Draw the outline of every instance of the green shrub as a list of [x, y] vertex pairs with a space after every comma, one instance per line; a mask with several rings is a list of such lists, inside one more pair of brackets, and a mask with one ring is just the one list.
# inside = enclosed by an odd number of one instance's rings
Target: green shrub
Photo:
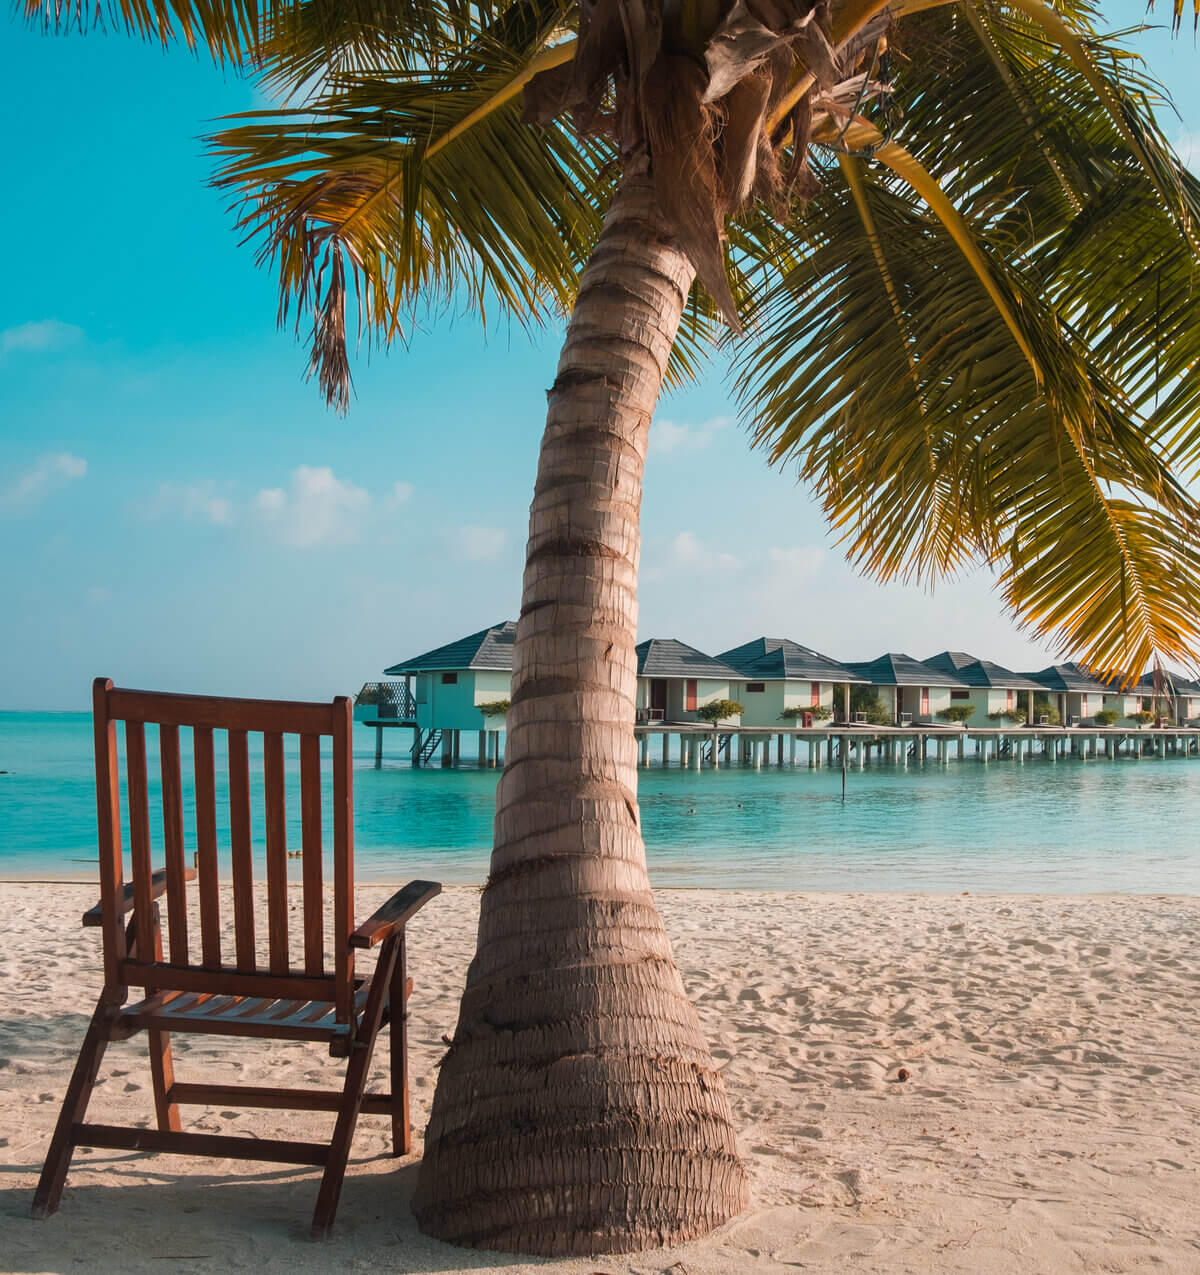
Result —
[[1038, 722], [1041, 717], [1045, 716], [1048, 720], [1048, 725], [1057, 726], [1061, 724], [1061, 717], [1057, 709], [1048, 699], [1035, 697], [1034, 706], [1034, 722]]
[[808, 706], [795, 706], [787, 708], [780, 714], [780, 719], [785, 721], [794, 722], [810, 715], [814, 721], [824, 721], [830, 719], [833, 715], [833, 711], [830, 707], [823, 705], [812, 705]]
[[1116, 724], [1120, 719], [1121, 715], [1118, 710], [1112, 709], [1102, 709], [1094, 714], [1093, 719], [1095, 725], [1103, 727], [1110, 727]]
[[976, 712], [976, 706], [972, 704], [955, 704], [937, 711], [936, 717], [944, 721], [957, 724], [965, 723]]
[[1155, 720], [1155, 713], [1150, 710], [1144, 709], [1131, 714], [1131, 719], [1143, 725], [1147, 725], [1151, 723]]
[[718, 699], [705, 704], [697, 710], [697, 717], [714, 725], [726, 719], [738, 716], [744, 712], [744, 707], [740, 702], [729, 699]]
[[1025, 710], [1017, 708], [1007, 708], [987, 713], [990, 721], [997, 722], [1003, 721], [1018, 725], [1025, 723], [1027, 719]]
[[501, 716], [506, 715], [511, 706], [509, 698], [499, 699], [499, 700], [483, 702], [477, 705], [480, 712], [486, 717]]

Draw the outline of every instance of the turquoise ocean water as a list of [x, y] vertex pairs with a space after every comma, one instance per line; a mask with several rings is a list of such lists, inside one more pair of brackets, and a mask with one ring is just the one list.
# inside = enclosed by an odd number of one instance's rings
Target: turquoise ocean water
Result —
[[[840, 769], [730, 769], [698, 772], [655, 766], [640, 772], [640, 803], [652, 879], [656, 885], [799, 890], [1200, 893], [1200, 759], [1001, 762], [984, 767], [969, 758], [940, 768], [875, 765], [848, 773], [846, 802], [842, 802]], [[374, 730], [355, 727], [355, 823], [357, 876], [391, 880], [420, 875], [448, 882], [479, 883], [486, 877], [497, 771], [414, 769], [392, 758], [402, 755], [401, 732], [388, 732], [384, 768], [374, 769]], [[0, 713], [0, 792], [0, 878], [96, 878], [95, 799], [90, 715]], [[256, 845], [262, 850], [262, 789], [253, 794]], [[154, 827], [158, 788], [151, 783], [152, 836], [157, 848], [162, 836]], [[195, 815], [185, 792], [185, 827], [190, 847]], [[147, 731], [151, 772], [157, 769], [156, 731]], [[287, 757], [291, 781], [299, 774], [295, 749]], [[291, 822], [288, 844], [298, 844], [298, 821]], [[289, 789], [290, 817], [299, 805]], [[182, 742], [185, 760], [191, 755], [185, 731]]]

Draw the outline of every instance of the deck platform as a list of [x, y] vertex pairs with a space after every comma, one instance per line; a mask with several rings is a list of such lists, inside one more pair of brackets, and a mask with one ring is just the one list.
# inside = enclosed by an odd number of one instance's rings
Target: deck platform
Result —
[[[923, 724], [897, 727], [833, 724], [821, 727], [779, 729], [770, 727], [713, 727], [701, 723], [657, 722], [636, 724], [640, 766], [670, 765], [693, 769], [734, 765], [759, 769], [765, 766], [834, 766], [861, 769], [869, 764], [920, 765], [972, 760], [982, 763], [1136, 758], [1200, 757], [1200, 727], [997, 727], [977, 728]], [[458, 732], [446, 730], [423, 746], [419, 735], [412, 751], [414, 765], [426, 764], [438, 750], [442, 766], [460, 765]], [[375, 765], [382, 765], [384, 729], [416, 729], [416, 722], [395, 717], [360, 718], [358, 724], [376, 728]], [[480, 732], [477, 766], [495, 767], [503, 763], [502, 731]]]

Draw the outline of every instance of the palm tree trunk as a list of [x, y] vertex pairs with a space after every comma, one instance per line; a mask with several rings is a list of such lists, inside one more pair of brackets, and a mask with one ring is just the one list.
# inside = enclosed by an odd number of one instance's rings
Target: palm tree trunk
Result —
[[515, 654], [505, 771], [498, 790], [494, 851], [458, 1025], [439, 1075], [413, 1207], [422, 1231], [463, 1245], [549, 1255], [632, 1251], [700, 1235], [738, 1213], [746, 1203], [745, 1174], [736, 1150], [725, 1092], [683, 988], [649, 888], [636, 796], [636, 593], [642, 477], [651, 418], [694, 271], [666, 229], [644, 169], [633, 169], [622, 181], [581, 286], [552, 389], [535, 490]]

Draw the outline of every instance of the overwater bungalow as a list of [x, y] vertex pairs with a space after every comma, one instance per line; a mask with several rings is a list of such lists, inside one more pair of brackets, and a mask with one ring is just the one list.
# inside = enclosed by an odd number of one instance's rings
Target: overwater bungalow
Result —
[[[663, 722], [687, 723], [701, 721], [697, 710], [714, 701], [724, 699], [738, 699], [741, 674], [731, 666], [675, 639], [649, 639], [636, 645], [637, 665], [636, 720], [640, 723]], [[727, 725], [740, 725], [739, 717], [724, 720]]]
[[944, 651], [922, 662], [965, 683], [969, 689], [950, 688], [950, 705], [971, 705], [975, 711], [968, 720], [970, 725], [980, 728], [995, 714], [1023, 711], [1023, 721], [1034, 724], [1034, 695], [1045, 694], [1045, 688], [1028, 676], [1014, 672], [995, 663], [960, 651]]
[[1104, 707], [1106, 696], [1117, 698], [1111, 687], [1096, 678], [1086, 666], [1072, 662], [1052, 666], [1026, 675], [1047, 691], [1047, 697], [1056, 708], [1063, 726], [1090, 724], [1095, 713]]
[[936, 713], [952, 705], [952, 691], [970, 691], [969, 685], [958, 676], [930, 666], [902, 653], [887, 653], [870, 662], [847, 662], [847, 667], [870, 685], [891, 714], [896, 725], [902, 726], [916, 723], [931, 724], [937, 721]]
[[[866, 685], [866, 679], [838, 661], [788, 639], [761, 637], [720, 654], [717, 659], [737, 670], [744, 679], [738, 698], [745, 708], [740, 720], [743, 726], [779, 727], [789, 713], [797, 726], [808, 727], [828, 719], [846, 720], [849, 712], [848, 686], [858, 684]], [[839, 695], [834, 695], [837, 686], [847, 688]]]
[[385, 670], [385, 675], [404, 677], [411, 694], [413, 719], [417, 733], [413, 751], [414, 759], [426, 760], [441, 743], [444, 760], [452, 760], [458, 756], [460, 732], [478, 731], [481, 756], [485, 750], [492, 759], [499, 757], [505, 724], [504, 712], [486, 713], [482, 709], [509, 700], [516, 621], [501, 622], [450, 643], [399, 662]]
[[1148, 672], [1139, 679], [1136, 689], [1142, 698], [1143, 707], [1155, 712], [1164, 719], [1184, 726], [1200, 716], [1200, 683], [1183, 675], [1163, 669], [1157, 684], [1154, 672]]

